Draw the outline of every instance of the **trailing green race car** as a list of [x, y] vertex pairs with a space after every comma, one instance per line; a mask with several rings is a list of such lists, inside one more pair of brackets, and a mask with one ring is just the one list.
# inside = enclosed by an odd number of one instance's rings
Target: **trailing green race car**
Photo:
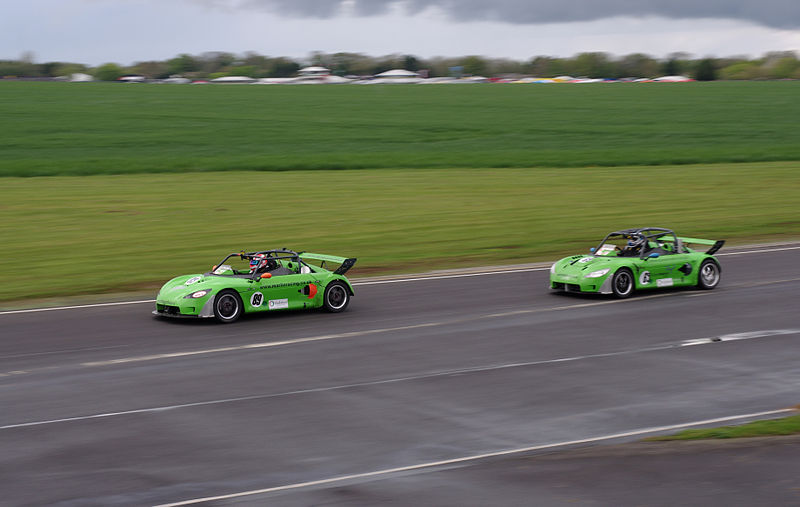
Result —
[[[553, 264], [550, 270], [550, 289], [571, 292], [613, 294], [620, 298], [629, 297], [635, 290], [685, 286], [697, 286], [703, 289], [713, 289], [720, 283], [722, 269], [713, 254], [723, 246], [724, 240], [717, 241], [682, 237], [678, 237], [669, 229], [650, 227], [620, 230], [608, 234], [596, 248], [591, 248], [591, 255], [576, 255], [562, 259]], [[689, 248], [687, 244], [712, 245], [706, 252], [699, 252]]]
[[[172, 317], [213, 317], [224, 323], [231, 323], [239, 319], [243, 313], [291, 309], [316, 308], [322, 307], [331, 312], [340, 312], [345, 310], [354, 294], [351, 284], [344, 275], [355, 263], [357, 259], [293, 251], [282, 249], [232, 253], [206, 273], [179, 276], [167, 282], [161, 289], [157, 297], [154, 315]], [[338, 263], [338, 267], [332, 271], [325, 269], [326, 263]]]

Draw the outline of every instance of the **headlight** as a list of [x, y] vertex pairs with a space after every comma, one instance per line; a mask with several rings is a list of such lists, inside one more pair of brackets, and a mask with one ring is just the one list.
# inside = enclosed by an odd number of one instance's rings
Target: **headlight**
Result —
[[204, 290], [197, 291], [190, 294], [184, 297], [185, 298], [190, 298], [195, 299], [203, 297], [209, 294], [212, 290], [213, 289], [202, 289]]
[[550, 272], [551, 274], [555, 274], [556, 268], [556, 263], [554, 263], [550, 268]]
[[584, 274], [585, 278], [595, 278], [600, 277], [607, 274], [609, 272], [610, 268], [605, 268], [607, 269], [597, 270], [585, 275]]

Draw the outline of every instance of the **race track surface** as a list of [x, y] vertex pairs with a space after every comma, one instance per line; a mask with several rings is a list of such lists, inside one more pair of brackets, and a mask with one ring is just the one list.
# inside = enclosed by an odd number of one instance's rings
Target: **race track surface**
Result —
[[[347, 313], [297, 312], [254, 316], [233, 324], [152, 318], [152, 303], [29, 312], [0, 312], [0, 505], [155, 505], [182, 502], [221, 505], [331, 505], [420, 504], [453, 505], [585, 504], [710, 505], [716, 500], [741, 500], [743, 504], [800, 502], [800, 479], [795, 466], [799, 440], [692, 453], [648, 444], [618, 444], [647, 435], [652, 428], [678, 427], [713, 420], [740, 422], [749, 414], [787, 415], [776, 411], [800, 404], [800, 245], [732, 250], [720, 256], [724, 279], [715, 291], [682, 290], [642, 293], [628, 300], [554, 294], [547, 290], [548, 269], [359, 284]], [[725, 476], [730, 487], [713, 481]], [[750, 488], [735, 478], [746, 475]], [[674, 479], [684, 488], [668, 487]]]

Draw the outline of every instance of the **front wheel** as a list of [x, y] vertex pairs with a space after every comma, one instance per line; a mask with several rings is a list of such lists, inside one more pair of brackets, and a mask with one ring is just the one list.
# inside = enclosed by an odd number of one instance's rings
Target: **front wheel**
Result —
[[702, 262], [699, 270], [698, 279], [698, 287], [705, 290], [710, 290], [715, 288], [719, 283], [721, 278], [719, 266], [714, 261], [707, 259]]
[[334, 281], [327, 285], [324, 294], [324, 307], [327, 312], [337, 313], [345, 310], [349, 303], [350, 296], [349, 291], [346, 285], [339, 281]]
[[214, 306], [214, 316], [219, 322], [226, 323], [232, 323], [239, 319], [243, 310], [242, 300], [237, 292], [233, 290], [223, 290], [215, 297]]
[[614, 295], [620, 299], [629, 297], [634, 292], [634, 281], [632, 273], [628, 268], [622, 268], [613, 275], [612, 282], [612, 290]]

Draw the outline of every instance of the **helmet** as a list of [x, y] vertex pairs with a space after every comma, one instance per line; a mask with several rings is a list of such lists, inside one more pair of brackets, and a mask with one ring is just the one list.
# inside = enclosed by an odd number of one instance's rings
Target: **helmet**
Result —
[[268, 262], [265, 254], [257, 254], [250, 259], [250, 272], [253, 273], [258, 271], [262, 269], [267, 266]]
[[630, 249], [634, 249], [644, 244], [644, 237], [640, 235], [638, 236], [632, 236], [627, 243], [628, 248]]

